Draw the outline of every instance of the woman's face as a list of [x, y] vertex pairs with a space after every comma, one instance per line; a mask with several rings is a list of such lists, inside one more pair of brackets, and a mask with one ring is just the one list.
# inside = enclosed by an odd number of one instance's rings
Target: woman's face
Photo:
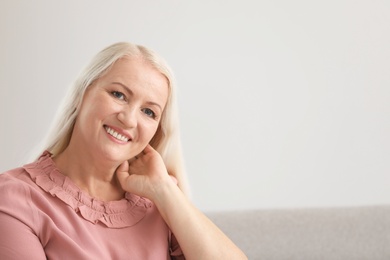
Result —
[[119, 59], [109, 71], [91, 85], [85, 93], [72, 135], [72, 139], [80, 149], [93, 154], [95, 158], [118, 162], [122, 162], [135, 156], [141, 152], [150, 141], [156, 132], [168, 97], [168, 83], [166, 78], [146, 61], [138, 57]]

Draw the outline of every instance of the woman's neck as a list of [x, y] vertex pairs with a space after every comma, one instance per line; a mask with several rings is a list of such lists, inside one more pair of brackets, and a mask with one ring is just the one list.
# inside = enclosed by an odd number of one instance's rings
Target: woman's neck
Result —
[[107, 162], [93, 158], [91, 154], [82, 152], [80, 150], [72, 151], [71, 147], [67, 147], [63, 152], [53, 158], [56, 165], [60, 172], [69, 178], [82, 190], [88, 193], [92, 197], [105, 201], [110, 201], [122, 199], [125, 193], [121, 187], [116, 177], [115, 171], [118, 166], [111, 162]]

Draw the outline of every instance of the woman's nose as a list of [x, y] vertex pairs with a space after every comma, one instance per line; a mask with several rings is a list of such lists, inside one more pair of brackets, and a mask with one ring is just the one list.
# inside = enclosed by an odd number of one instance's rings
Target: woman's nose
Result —
[[138, 121], [137, 117], [138, 113], [137, 114], [137, 109], [133, 108], [126, 108], [119, 112], [118, 116], [118, 120], [127, 128], [133, 128], [137, 126], [137, 121]]

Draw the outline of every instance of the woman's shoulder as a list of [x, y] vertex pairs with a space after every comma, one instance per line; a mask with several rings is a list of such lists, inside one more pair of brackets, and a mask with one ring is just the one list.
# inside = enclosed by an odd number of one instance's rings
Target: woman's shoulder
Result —
[[21, 167], [19, 167], [12, 169], [0, 174], [0, 195], [4, 195], [9, 192], [14, 193], [14, 196], [31, 196], [32, 193], [42, 193], [42, 189], [37, 184], [37, 176], [41, 175], [45, 175], [55, 167], [50, 162], [50, 153], [46, 152], [37, 160], [26, 164]]
[[19, 189], [25, 190], [29, 188], [33, 183], [33, 182], [30, 176], [26, 170], [22, 167], [18, 167], [7, 171], [1, 174], [0, 175], [0, 194], [4, 192], [13, 191], [15, 194]]
[[1, 174], [0, 175], [0, 218], [6, 215], [17, 219], [30, 226], [32, 226], [34, 221], [36, 222], [35, 206], [31, 202], [31, 198], [33, 194], [38, 192], [36, 186], [25, 169], [22, 167], [12, 169]]
[[38, 163], [39, 165], [38, 161], [34, 161], [34, 162], [27, 164], [22, 167], [12, 169], [0, 174], [0, 211], [5, 212], [14, 212], [15, 214], [28, 211], [36, 211], [40, 201], [45, 201], [45, 196], [44, 192], [40, 189], [28, 168], [35, 167]]

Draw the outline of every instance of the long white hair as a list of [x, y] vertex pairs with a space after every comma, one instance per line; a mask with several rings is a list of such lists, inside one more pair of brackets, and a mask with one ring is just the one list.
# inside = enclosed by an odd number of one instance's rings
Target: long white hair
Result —
[[[47, 137], [43, 143], [43, 150], [47, 150], [55, 156], [63, 152], [68, 145], [72, 134], [74, 125], [86, 90], [91, 84], [109, 70], [116, 61], [123, 57], [141, 57], [148, 62], [163, 75], [167, 78], [169, 90], [167, 103], [163, 112], [159, 126], [154, 136], [150, 142], [151, 146], [159, 152], [163, 159], [167, 168], [168, 172], [176, 178], [179, 186], [185, 194], [189, 194], [188, 186], [184, 169], [184, 165], [181, 147], [177, 106], [176, 99], [176, 87], [173, 74], [170, 68], [167, 64], [161, 57], [151, 50], [143, 46], [125, 42], [120, 42], [109, 46], [98, 53], [84, 69], [76, 80], [71, 86], [58, 111], [55, 119]], [[41, 149], [40, 153], [44, 152]]]

